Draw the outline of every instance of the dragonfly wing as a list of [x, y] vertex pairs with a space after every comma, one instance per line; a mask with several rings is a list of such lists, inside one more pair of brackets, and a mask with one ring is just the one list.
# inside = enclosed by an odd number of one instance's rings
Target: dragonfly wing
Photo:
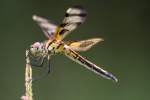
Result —
[[91, 39], [90, 39], [79, 41], [74, 42], [70, 41], [66, 41], [66, 43], [72, 50], [79, 51], [86, 51], [90, 49], [91, 47], [100, 42], [104, 40], [101, 38], [93, 38]]
[[62, 24], [60, 24], [61, 29], [60, 30], [57, 34], [57, 38], [62, 39], [69, 33], [74, 30], [74, 29], [85, 21], [87, 14], [86, 10], [82, 7], [80, 6], [74, 6], [72, 7], [68, 9], [67, 9], [64, 20], [63, 20]]
[[116, 83], [118, 81], [116, 77], [110, 73], [103, 69], [99, 67], [93, 63], [83, 57], [76, 52], [71, 49], [70, 48], [70, 47], [66, 45], [65, 44], [63, 53], [69, 58], [78, 63], [82, 65], [86, 68], [101, 76], [103, 76], [105, 78], [114, 80]]
[[33, 15], [33, 20], [36, 21], [41, 28], [47, 38], [52, 39], [53, 39], [55, 35], [57, 30], [57, 26], [50, 21], [42, 17], [35, 15]]

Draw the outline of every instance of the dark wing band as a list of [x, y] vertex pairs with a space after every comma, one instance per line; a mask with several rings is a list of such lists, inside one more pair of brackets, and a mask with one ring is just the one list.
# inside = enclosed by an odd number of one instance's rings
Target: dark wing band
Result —
[[68, 9], [67, 9], [64, 20], [63, 20], [62, 24], [60, 24], [61, 29], [60, 30], [57, 34], [57, 37], [60, 37], [58, 38], [63, 39], [66, 35], [72, 31], [81, 24], [85, 21], [87, 14], [86, 10], [82, 7], [80, 6], [74, 6], [72, 7]]

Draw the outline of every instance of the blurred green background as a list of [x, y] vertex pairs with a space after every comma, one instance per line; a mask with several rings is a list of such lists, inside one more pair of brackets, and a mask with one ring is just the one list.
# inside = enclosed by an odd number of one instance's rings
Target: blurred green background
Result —
[[113, 73], [118, 77], [119, 81], [117, 84], [109, 80], [100, 77], [87, 70], [80, 65], [73, 62], [64, 56], [60, 55], [54, 56], [52, 60], [52, 70], [51, 75], [33, 83], [34, 100], [149, 100], [150, 98], [150, 51], [150, 5], [149, 1], [144, 0], [140, 1], [136, 0], [114, 0], [116, 1], [108, 0], [57, 0], [0, 0], [0, 68], [0, 100], [19, 100], [24, 93], [24, 80], [25, 58], [25, 50], [33, 43], [37, 41], [42, 41], [46, 39], [40, 28], [38, 26], [32, 19], [32, 15], [35, 14], [48, 18], [54, 21], [59, 24], [62, 20], [66, 9], [73, 5], [81, 4], [87, 9], [88, 13], [88, 17], [85, 23], [76, 30], [66, 37], [67, 40], [78, 40], [90, 38], [95, 37], [102, 37], [106, 40], [104, 42], [99, 44], [94, 47], [89, 51], [80, 53], [89, 59], [93, 62], [100, 66], [103, 65], [104, 68]]

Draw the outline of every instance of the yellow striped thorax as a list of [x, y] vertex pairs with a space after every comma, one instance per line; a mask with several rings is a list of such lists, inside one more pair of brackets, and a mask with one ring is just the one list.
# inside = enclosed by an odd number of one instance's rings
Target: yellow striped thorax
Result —
[[52, 54], [58, 53], [62, 51], [64, 47], [64, 43], [62, 41], [58, 40], [54, 39], [56, 40], [48, 40], [45, 47], [51, 55]]

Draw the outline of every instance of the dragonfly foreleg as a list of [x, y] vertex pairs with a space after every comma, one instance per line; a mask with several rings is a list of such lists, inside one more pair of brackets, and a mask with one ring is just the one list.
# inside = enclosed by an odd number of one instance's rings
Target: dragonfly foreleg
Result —
[[[31, 62], [31, 65], [37, 67], [43, 67], [43, 65], [45, 58], [43, 57], [41, 57], [37, 59], [33, 59], [35, 60]], [[33, 62], [34, 62], [34, 63], [33, 64]]]
[[[49, 74], [50, 74], [51, 69], [50, 56], [49, 54], [47, 57], [47, 62], [48, 60], [47, 64], [48, 62], [48, 71], [42, 75], [34, 78], [34, 82], [36, 80], [38, 80], [45, 77]], [[44, 62], [44, 58], [43, 60], [42, 64]]]
[[50, 56], [49, 54], [47, 58], [48, 60], [48, 70], [47, 74], [49, 74], [51, 70], [51, 65], [50, 60]]

